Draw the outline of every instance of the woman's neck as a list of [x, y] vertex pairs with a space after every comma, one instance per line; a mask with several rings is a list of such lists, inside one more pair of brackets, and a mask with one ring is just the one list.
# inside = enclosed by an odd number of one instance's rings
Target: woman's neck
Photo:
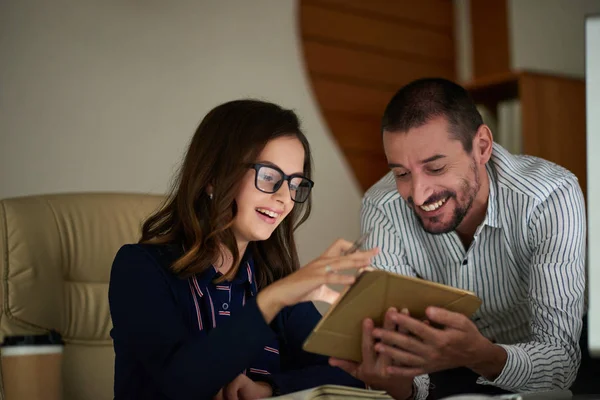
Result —
[[[227, 274], [233, 267], [238, 267], [233, 265], [233, 256], [230, 250], [226, 246], [222, 245], [220, 247], [220, 255], [214, 265], [216, 270], [223, 275]], [[248, 243], [238, 243], [238, 250], [240, 259], [244, 254], [246, 250]], [[240, 260], [237, 261], [239, 265]]]

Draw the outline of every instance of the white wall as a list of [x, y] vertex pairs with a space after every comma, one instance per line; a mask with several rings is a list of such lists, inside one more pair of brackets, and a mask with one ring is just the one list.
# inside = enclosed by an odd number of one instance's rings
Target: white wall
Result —
[[33, 194], [75, 191], [118, 191], [163, 193], [198, 122], [209, 109], [224, 101], [249, 96], [277, 102], [298, 112], [313, 148], [316, 167], [313, 216], [298, 235], [302, 261], [306, 261], [318, 255], [335, 238], [342, 236], [351, 240], [358, 236], [359, 189], [320, 116], [305, 75], [297, 29], [296, 1], [290, 0], [207, 0], [145, 1], [57, 0], [0, 1], [0, 198]]
[[[600, 13], [600, 0], [506, 0], [507, 4], [510, 62], [512, 69], [580, 77], [585, 77], [584, 24], [585, 16], [589, 14]], [[459, 82], [469, 82], [473, 76], [472, 66], [470, 4], [471, 0], [454, 0], [457, 78]]]
[[600, 151], [600, 14], [596, 17], [588, 20], [586, 28], [586, 97], [587, 119], [587, 143], [588, 183], [587, 193], [588, 231], [588, 239], [589, 305], [589, 347], [594, 356], [600, 357], [600, 232], [600, 207], [596, 206], [600, 203], [600, 159], [598, 155]]
[[521, 69], [542, 72], [558, 73], [578, 77], [585, 76], [584, 38], [585, 34], [584, 23], [586, 14], [595, 13], [600, 13], [600, 0], [508, 0], [507, 7], [509, 23], [511, 62], [513, 69]]
[[454, 29], [455, 51], [455, 61], [457, 82], [462, 83], [469, 82], [473, 76], [472, 31], [470, 8], [470, 0], [453, 0]]

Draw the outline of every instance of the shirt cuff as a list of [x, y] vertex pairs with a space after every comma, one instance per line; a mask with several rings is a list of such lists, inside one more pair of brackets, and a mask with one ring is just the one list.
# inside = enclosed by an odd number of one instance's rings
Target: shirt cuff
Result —
[[529, 356], [525, 350], [520, 347], [513, 345], [509, 345], [497, 344], [506, 350], [507, 358], [504, 368], [498, 377], [493, 382], [483, 377], [478, 378], [477, 383], [485, 385], [492, 385], [504, 389], [514, 391], [525, 386], [530, 379], [533, 372], [533, 365]]
[[413, 382], [415, 389], [414, 400], [426, 400], [429, 394], [429, 388], [430, 382], [429, 375], [420, 375], [413, 378]]

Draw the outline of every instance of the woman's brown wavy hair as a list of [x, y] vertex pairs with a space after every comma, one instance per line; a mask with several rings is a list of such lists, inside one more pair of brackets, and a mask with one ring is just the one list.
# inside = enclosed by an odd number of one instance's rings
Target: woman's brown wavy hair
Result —
[[[219, 105], [207, 114], [196, 130], [167, 200], [161, 209], [148, 218], [143, 225], [140, 243], [157, 244], [169, 244], [183, 247], [183, 255], [172, 264], [171, 268], [174, 273], [185, 278], [204, 271], [220, 259], [219, 245], [227, 246], [233, 256], [233, 267], [218, 281], [229, 280], [235, 277], [241, 257], [231, 227], [236, 214], [235, 200], [242, 179], [248, 170], [247, 164], [254, 162], [268, 142], [279, 137], [295, 137], [302, 143], [305, 152], [304, 175], [310, 179], [312, 171], [310, 147], [295, 113], [272, 103], [256, 100], [236, 100]], [[249, 243], [248, 248], [254, 260], [257, 284], [260, 288], [297, 270], [300, 266], [294, 238], [294, 230], [308, 218], [311, 208], [311, 197], [304, 204], [296, 203], [292, 211], [275, 230], [268, 240]], [[212, 200], [208, 197], [207, 188], [210, 184], [214, 190]]]

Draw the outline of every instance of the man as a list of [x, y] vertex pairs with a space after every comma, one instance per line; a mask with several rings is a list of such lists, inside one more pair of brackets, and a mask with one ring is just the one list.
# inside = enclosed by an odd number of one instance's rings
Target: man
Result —
[[383, 329], [374, 329], [370, 320], [364, 323], [363, 365], [332, 359], [331, 363], [351, 372], [373, 386], [389, 390], [397, 399], [426, 397], [429, 386], [426, 373], [431, 380], [434, 395], [438, 398], [459, 393], [499, 393], [567, 389], [575, 379], [581, 358], [579, 344], [584, 304], [585, 214], [583, 196], [576, 177], [563, 168], [539, 158], [512, 155], [493, 141], [492, 135], [466, 91], [461, 87], [444, 79], [422, 79], [406, 85], [392, 98], [384, 113], [382, 124], [384, 150], [391, 171], [365, 194], [361, 216], [362, 231], [374, 229], [367, 246], [380, 248], [374, 267], [474, 291], [484, 302], [472, 319], [459, 314], [431, 307], [427, 310], [428, 321], [420, 321], [396, 310], [387, 312]]

